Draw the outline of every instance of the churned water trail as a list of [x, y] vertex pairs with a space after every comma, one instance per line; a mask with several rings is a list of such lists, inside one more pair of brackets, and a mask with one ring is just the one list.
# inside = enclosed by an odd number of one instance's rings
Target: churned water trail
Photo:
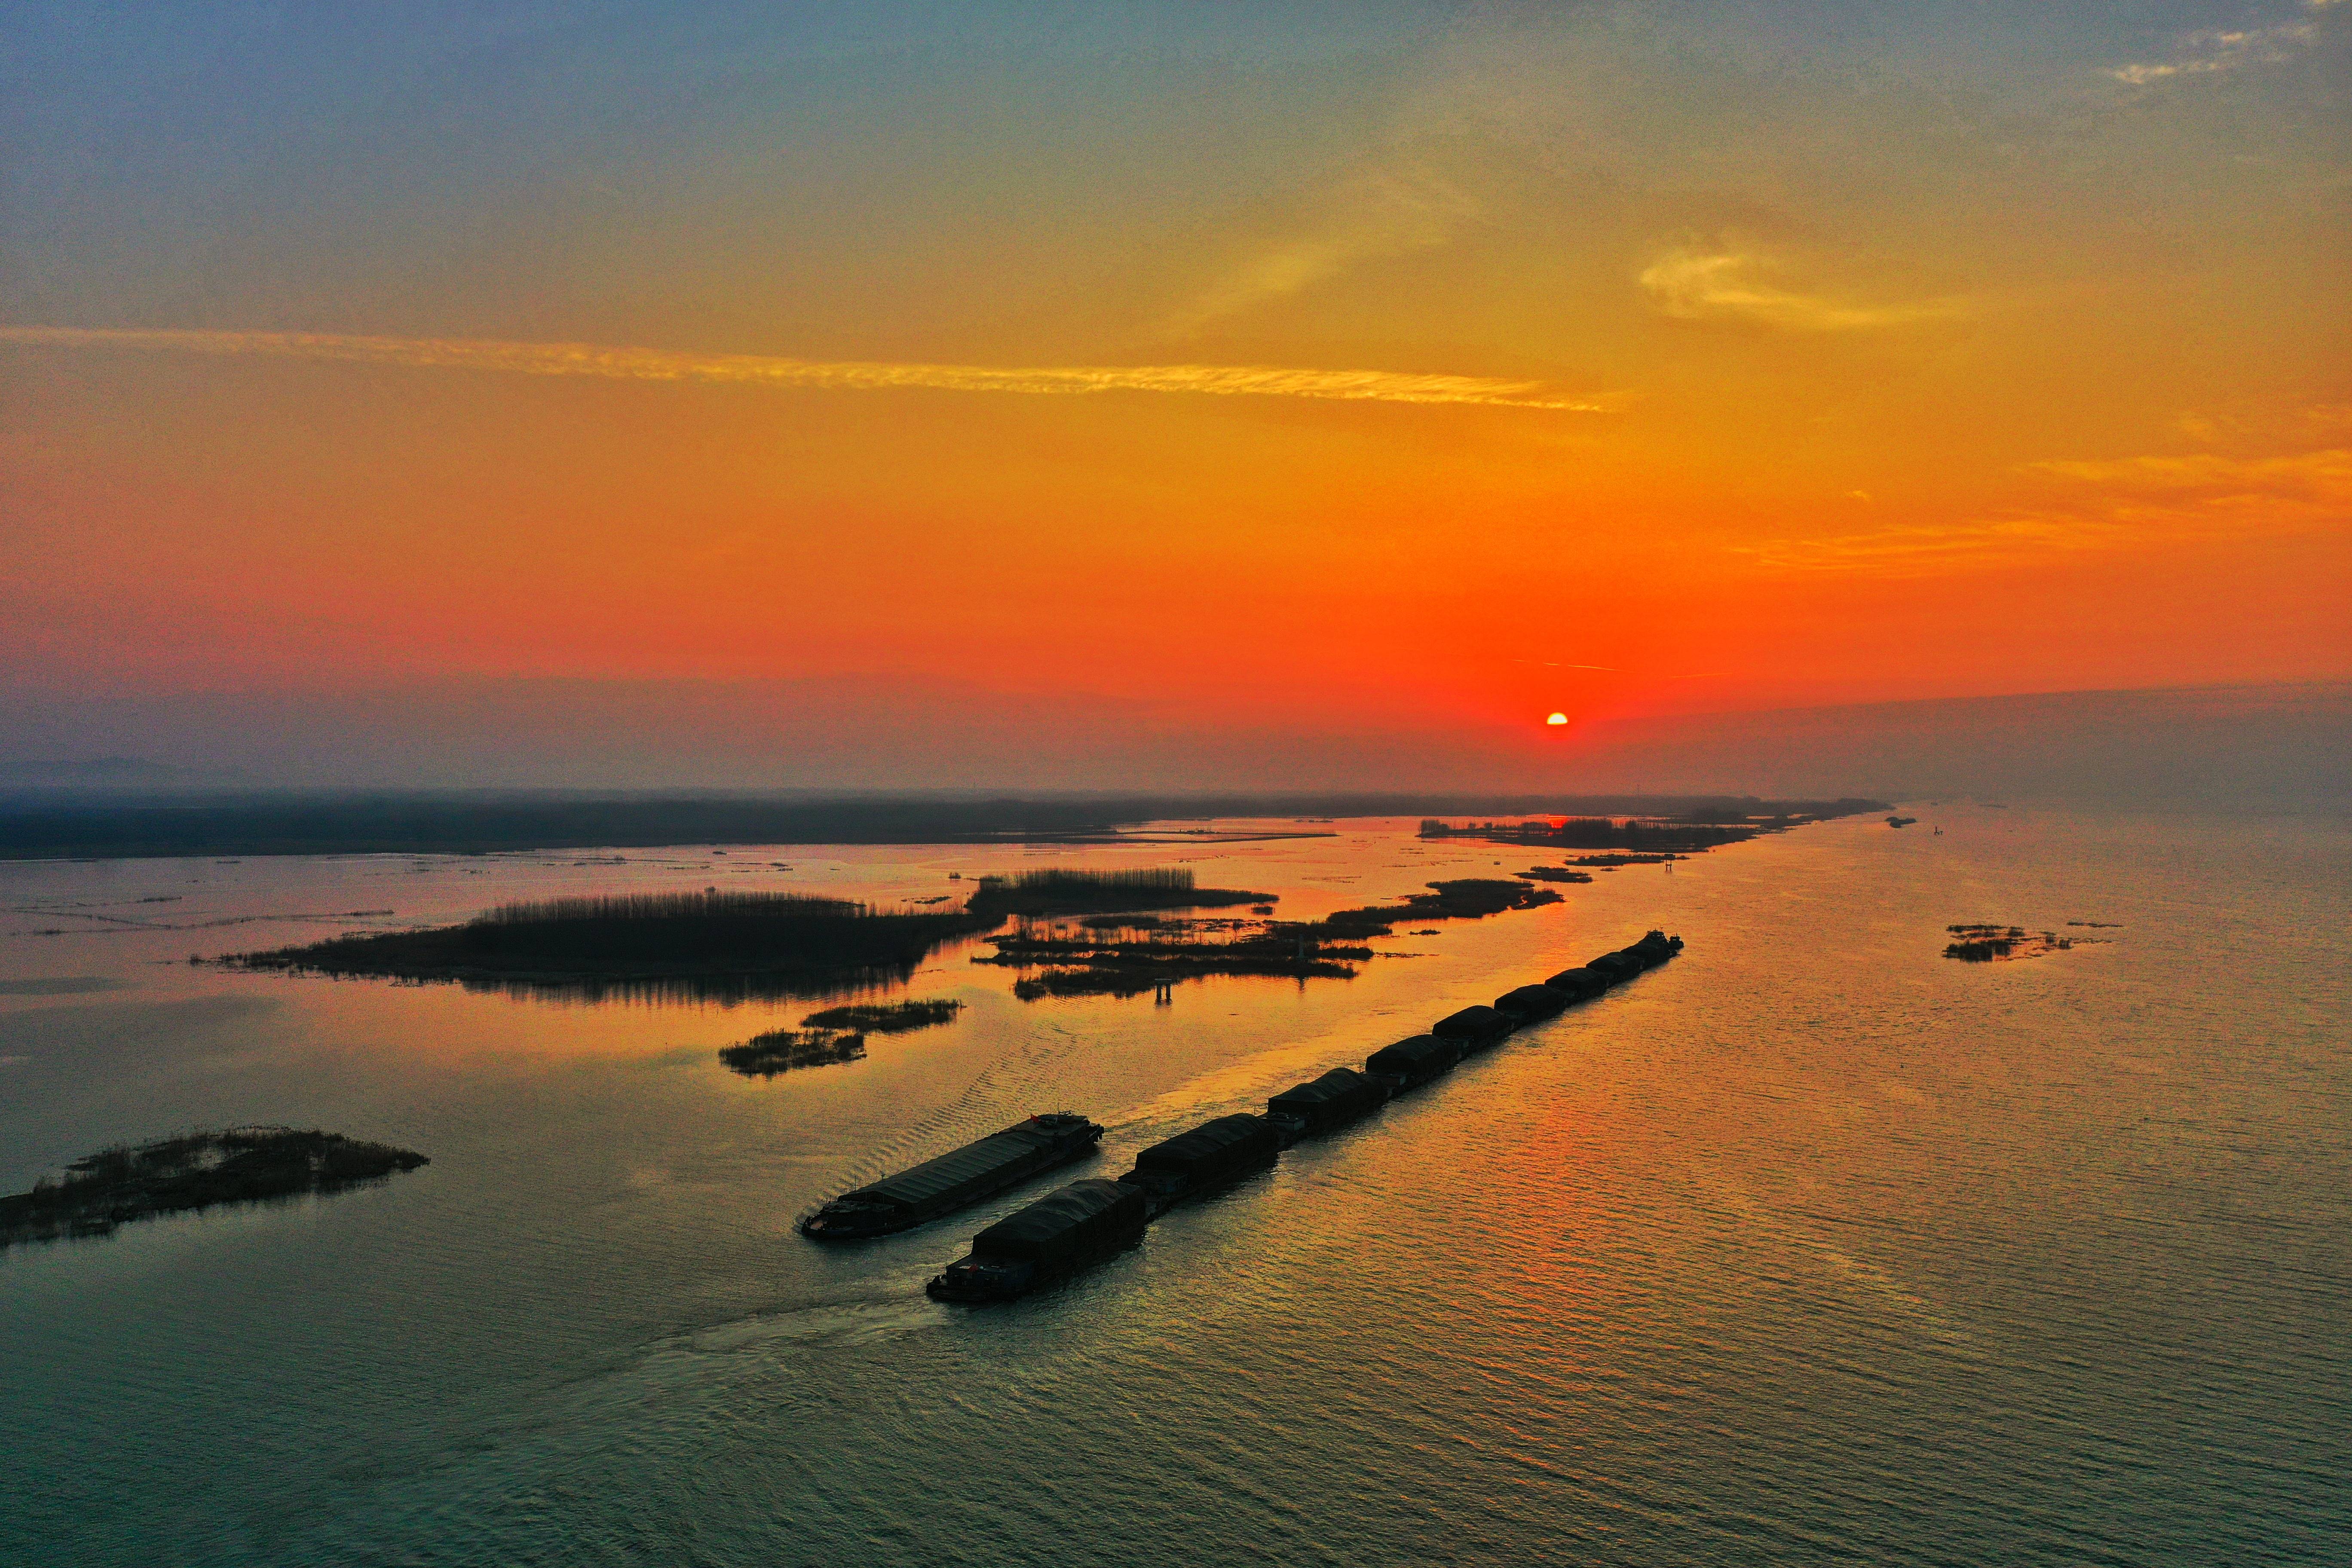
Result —
[[[1916, 810], [1945, 833], [1843, 821], [1566, 888], [1563, 904], [1396, 935], [1353, 981], [1220, 978], [1141, 997], [1016, 1001], [1011, 972], [939, 953], [903, 994], [964, 1001], [951, 1025], [870, 1041], [866, 1061], [747, 1080], [715, 1053], [824, 1004], [645, 997], [602, 1002], [191, 970], [188, 952], [315, 939], [317, 910], [375, 910], [352, 927], [446, 921], [506, 899], [716, 885], [897, 900], [958, 890], [947, 875], [1066, 864], [1185, 864], [1207, 885], [1263, 889], [1305, 917], [1496, 870], [1490, 846], [1413, 840], [1411, 823], [1349, 824], [1337, 839], [1049, 851], [940, 847], [535, 856], [0, 865], [0, 905], [160, 912], [152, 927], [0, 937], [0, 1179], [9, 1189], [106, 1142], [242, 1121], [314, 1125], [425, 1151], [434, 1163], [388, 1185], [323, 1200], [126, 1226], [111, 1239], [0, 1253], [0, 1561], [67, 1564], [875, 1563], [2116, 1563], [2352, 1560], [2352, 1007], [2341, 941], [2352, 917], [2352, 832], [2330, 821], [2128, 817], [1944, 805]], [[920, 1287], [979, 1228], [1071, 1174], [1117, 1174], [1137, 1150], [1655, 927], [1687, 939], [1682, 959], [1512, 1040], [1216, 1198], [1164, 1216], [1137, 1246], [1040, 1296], [982, 1311], [931, 1304]], [[1042, 1110], [1068, 1107], [1109, 1127], [1100, 1156], [940, 1223], [859, 1247], [812, 1247], [791, 1226], [822, 1197]], [[1947, 962], [1945, 926], [1985, 920], [2107, 939], [2021, 963]]]

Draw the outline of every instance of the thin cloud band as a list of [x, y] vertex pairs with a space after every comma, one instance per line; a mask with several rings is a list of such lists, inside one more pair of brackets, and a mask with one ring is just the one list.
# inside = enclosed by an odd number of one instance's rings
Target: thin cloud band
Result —
[[1122, 391], [1486, 406], [1583, 413], [1607, 412], [1602, 404], [1560, 398], [1540, 382], [1377, 371], [1198, 365], [1026, 367], [818, 361], [747, 354], [706, 354], [642, 348], [453, 339], [417, 339], [292, 332], [0, 326], [0, 343], [48, 348], [123, 350], [261, 356], [418, 367], [462, 368], [532, 374], [846, 390], [932, 389], [982, 393], [1076, 395]]

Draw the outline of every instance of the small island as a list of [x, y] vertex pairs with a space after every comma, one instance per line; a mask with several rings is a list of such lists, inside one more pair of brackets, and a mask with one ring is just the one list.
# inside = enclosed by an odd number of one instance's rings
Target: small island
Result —
[[110, 1235], [121, 1224], [182, 1212], [341, 1191], [430, 1163], [423, 1153], [327, 1132], [277, 1127], [250, 1127], [187, 1134], [136, 1147], [111, 1148], [74, 1162], [58, 1182], [44, 1178], [28, 1192], [0, 1198], [0, 1248], [27, 1242]]
[[1981, 922], [1948, 925], [1947, 934], [1954, 939], [1947, 943], [1942, 956], [1966, 963], [2008, 962], [2039, 957], [2053, 952], [2068, 951], [2078, 945], [2105, 945], [2105, 939], [2061, 936], [2053, 931], [2031, 932], [2020, 926]]
[[1429, 882], [1426, 891], [1407, 895], [1398, 903], [1336, 911], [1317, 922], [1276, 925], [1269, 928], [1286, 936], [1335, 937], [1346, 940], [1391, 935], [1396, 924], [1444, 920], [1473, 920], [1563, 901], [1560, 894], [1549, 889], [1532, 888], [1518, 879], [1465, 879]]
[[935, 947], [1002, 923], [1002, 915], [881, 910], [853, 901], [787, 894], [714, 891], [572, 898], [503, 905], [463, 924], [398, 932], [350, 934], [296, 947], [230, 955], [214, 962], [234, 968], [289, 973], [584, 989], [671, 984], [724, 985], [751, 993], [820, 994], [862, 980], [903, 981]]
[[1392, 935], [1399, 923], [1477, 918], [1561, 901], [1561, 894], [1516, 879], [1469, 879], [1434, 882], [1395, 903], [1338, 910], [1316, 921], [1085, 918], [1075, 928], [1026, 928], [991, 939], [996, 952], [972, 961], [1028, 971], [1015, 983], [1014, 994], [1024, 1001], [1083, 995], [1132, 996], [1150, 991], [1165, 995], [1174, 984], [1214, 975], [1352, 979], [1358, 963], [1374, 956], [1365, 940]]
[[963, 1009], [963, 1002], [944, 998], [836, 1005], [806, 1016], [800, 1029], [774, 1029], [719, 1051], [720, 1061], [738, 1074], [766, 1078], [798, 1069], [860, 1060], [866, 1056], [866, 1037], [870, 1034], [904, 1034], [949, 1023]]
[[1207, 938], [1181, 929], [1129, 940], [1071, 936], [1027, 931], [995, 939], [996, 953], [972, 961], [1029, 971], [1014, 983], [1013, 993], [1021, 1000], [1099, 994], [1128, 996], [1164, 990], [1176, 983], [1215, 975], [1350, 978], [1357, 973], [1352, 963], [1370, 958], [1370, 950], [1260, 931]]
[[1051, 869], [1025, 872], [1012, 879], [985, 876], [966, 904], [967, 912], [982, 917], [1036, 919], [1239, 905], [1272, 905], [1276, 896], [1261, 892], [1197, 888], [1193, 871], [1178, 867], [1112, 871]]
[[812, 1013], [803, 1019], [803, 1026], [858, 1033], [903, 1034], [950, 1023], [965, 1005], [954, 999], [925, 999], [880, 1004], [857, 1004], [840, 1005]]
[[862, 1033], [780, 1029], [761, 1034], [743, 1043], [720, 1048], [719, 1060], [736, 1073], [749, 1077], [772, 1077], [795, 1069], [838, 1064], [864, 1058], [866, 1040]]
[[1272, 902], [1269, 893], [1197, 888], [1189, 868], [1150, 868], [1120, 871], [1047, 870], [982, 879], [962, 909], [877, 908], [860, 902], [784, 893], [706, 891], [570, 898], [502, 905], [461, 924], [401, 931], [352, 933], [299, 946], [232, 954], [210, 961], [225, 967], [289, 974], [457, 983], [471, 987], [584, 995], [681, 991], [703, 997], [815, 996], [864, 985], [904, 984], [934, 949], [1018, 920]]

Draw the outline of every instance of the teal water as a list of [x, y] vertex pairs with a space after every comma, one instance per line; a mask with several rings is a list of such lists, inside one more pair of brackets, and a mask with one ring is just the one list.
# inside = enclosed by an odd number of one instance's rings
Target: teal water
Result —
[[[950, 891], [949, 871], [1186, 860], [1206, 883], [1276, 890], [1300, 914], [1530, 862], [1516, 851], [1415, 844], [1405, 823], [1343, 823], [1333, 839], [1076, 853], [925, 848], [646, 852], [604, 866], [567, 855], [0, 866], [0, 1181], [9, 1190], [98, 1145], [198, 1125], [285, 1121], [413, 1145], [435, 1163], [379, 1188], [0, 1255], [0, 1562], [68, 1564], [1623, 1563], [2178, 1563], [2352, 1561], [2352, 1011], [2345, 962], [2352, 837], [2341, 823], [2137, 818], [1935, 805], [1901, 833], [1871, 819], [1814, 826], [1677, 865], [1605, 873], [1556, 907], [1395, 938], [1355, 982], [1216, 981], [1151, 999], [1015, 1002], [1008, 973], [944, 952], [909, 990], [968, 1002], [950, 1027], [874, 1043], [867, 1062], [748, 1081], [718, 1067], [715, 1048], [813, 1007], [583, 1003], [220, 973], [168, 960], [468, 911], [505, 898], [609, 887], [799, 887], [898, 897]], [[1045, 1107], [1082, 1109], [1110, 1126], [1100, 1174], [1141, 1146], [1658, 925], [1688, 939], [1684, 959], [1507, 1045], [1217, 1201], [1162, 1219], [1139, 1247], [1045, 1297], [987, 1311], [934, 1306], [919, 1286], [980, 1226], [1051, 1184], [860, 1250], [815, 1249], [789, 1229], [811, 1201]], [[1945, 924], [2120, 921], [2109, 945], [1982, 967], [1940, 959]]]

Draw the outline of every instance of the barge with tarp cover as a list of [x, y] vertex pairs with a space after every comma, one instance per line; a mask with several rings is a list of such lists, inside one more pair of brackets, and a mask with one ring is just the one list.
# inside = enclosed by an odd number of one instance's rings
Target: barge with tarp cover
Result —
[[1606, 992], [1612, 984], [1611, 977], [1588, 967], [1580, 966], [1560, 972], [1542, 982], [1545, 986], [1559, 993], [1570, 1002], [1580, 1002], [1591, 999]]
[[1462, 1058], [1461, 1044], [1457, 1040], [1432, 1034], [1408, 1037], [1372, 1053], [1366, 1060], [1366, 1074], [1387, 1083], [1392, 1094], [1423, 1084], [1451, 1069]]
[[1465, 1054], [1498, 1042], [1508, 1035], [1515, 1026], [1515, 1020], [1489, 1005], [1474, 1005], [1458, 1010], [1431, 1026], [1430, 1034], [1456, 1041]]
[[1203, 1194], [1248, 1172], [1272, 1163], [1284, 1144], [1278, 1131], [1265, 1117], [1244, 1112], [1221, 1117], [1144, 1150], [1137, 1156], [1135, 1168], [1118, 1179], [1150, 1196], [1155, 1215], [1176, 1203]]
[[1125, 1183], [1088, 1178], [1071, 1184], [1024, 1207], [974, 1236], [970, 1253], [928, 1282], [927, 1293], [935, 1300], [982, 1302], [1013, 1299], [1135, 1240], [1141, 1233], [1153, 1212], [1143, 1192]]
[[1609, 978], [1612, 984], [1621, 983], [1663, 964], [1679, 954], [1683, 944], [1680, 937], [1669, 937], [1661, 931], [1652, 930], [1635, 943], [1591, 960], [1587, 966]]
[[1092, 1154], [1105, 1129], [1079, 1114], [1059, 1111], [1040, 1114], [952, 1152], [835, 1198], [801, 1223], [802, 1235], [816, 1240], [853, 1240], [903, 1231], [967, 1206], [1029, 1177]]
[[[1432, 1032], [1400, 1040], [1370, 1055], [1361, 1073], [1342, 1067], [1271, 1098], [1265, 1116], [1241, 1113], [1221, 1117], [1142, 1151], [1133, 1169], [1117, 1181], [1082, 1180], [1029, 1205], [974, 1237], [970, 1253], [931, 1280], [926, 1289], [936, 1300], [982, 1303], [1016, 1297], [1134, 1240], [1160, 1213], [1274, 1163], [1281, 1151], [1302, 1140], [1358, 1121], [1391, 1097], [1441, 1077], [1471, 1052], [1493, 1044], [1518, 1026], [1554, 1016], [1572, 1002], [1587, 1000], [1679, 955], [1684, 941], [1653, 930], [1637, 942], [1496, 998], [1496, 1005], [1465, 1008], [1434, 1025]], [[1088, 1148], [1102, 1131], [1088, 1124]], [[864, 1188], [835, 1204], [875, 1191]]]
[[1385, 1084], [1343, 1066], [1270, 1098], [1265, 1119], [1273, 1122], [1287, 1142], [1332, 1131], [1363, 1118], [1389, 1098]]
[[1562, 1011], [1568, 1004], [1568, 997], [1546, 985], [1538, 984], [1520, 986], [1496, 998], [1494, 1009], [1522, 1026], [1549, 1019]]
[[1605, 976], [1614, 985], [1632, 979], [1643, 973], [1648, 966], [1642, 958], [1622, 951], [1612, 951], [1591, 959], [1585, 967]]

